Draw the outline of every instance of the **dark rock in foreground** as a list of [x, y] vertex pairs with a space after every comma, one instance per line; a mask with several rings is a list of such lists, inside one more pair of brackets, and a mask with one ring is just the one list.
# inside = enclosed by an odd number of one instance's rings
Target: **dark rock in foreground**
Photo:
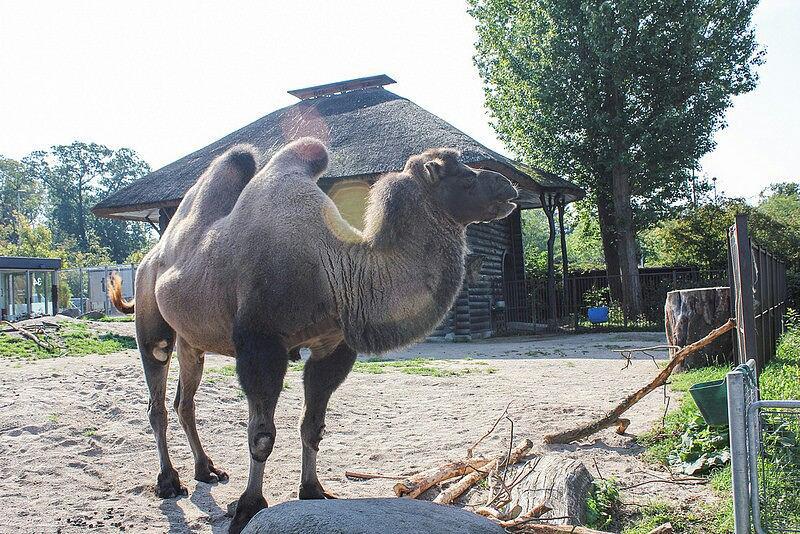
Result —
[[435, 504], [431, 502], [400, 498], [353, 499], [290, 501], [261, 511], [249, 523], [242, 534], [461, 534], [504, 534], [504, 529], [484, 518], [470, 512], [454, 507]]

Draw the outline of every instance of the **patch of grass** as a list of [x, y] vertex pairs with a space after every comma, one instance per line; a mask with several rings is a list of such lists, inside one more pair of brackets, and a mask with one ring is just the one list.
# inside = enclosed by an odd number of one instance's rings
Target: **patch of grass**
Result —
[[56, 423], [58, 422], [60, 417], [58, 413], [50, 413], [52, 414], [48, 415], [47, 419], [49, 422]]
[[95, 435], [96, 435], [98, 429], [93, 427], [87, 427], [82, 433], [82, 435], [86, 437], [91, 437]]
[[[733, 532], [733, 514], [731, 496], [731, 468], [727, 466], [712, 470], [709, 476], [709, 485], [721, 498], [721, 502], [705, 508], [700, 514], [658, 503], [644, 508], [623, 532], [627, 534], [637, 534], [650, 531], [654, 527], [667, 521], [671, 521], [676, 532], [720, 534]], [[765, 368], [760, 377], [760, 392], [763, 399], [800, 399], [800, 330], [795, 329], [783, 335], [778, 346], [776, 356]], [[639, 437], [638, 442], [647, 448], [645, 455], [646, 460], [668, 465], [670, 455], [682, 447], [681, 437], [701, 414], [690, 395], [685, 395], [680, 401], [677, 409], [668, 414], [663, 428], [657, 428]], [[722, 379], [728, 371], [728, 367], [708, 367], [674, 375], [670, 378], [671, 390], [686, 392], [693, 384]], [[789, 509], [793, 506], [786, 501], [782, 514], [800, 514], [800, 510]]]
[[131, 322], [135, 322], [135, 315], [126, 315], [122, 316], [104, 316], [96, 320], [99, 322], [118, 323]]
[[455, 369], [445, 368], [441, 366], [441, 362], [426, 358], [417, 358], [405, 360], [385, 360], [377, 358], [371, 358], [365, 361], [357, 361], [353, 367], [353, 372], [372, 374], [382, 374], [388, 371], [393, 370], [407, 374], [414, 375], [438, 377], [446, 377], [461, 376], [472, 373], [483, 373], [490, 374], [494, 373], [496, 369], [483, 365], [479, 367], [466, 367]]
[[703, 509], [698, 513], [691, 510], [678, 507], [665, 502], [655, 501], [642, 507], [636, 515], [634, 521], [623, 528], [622, 534], [647, 534], [657, 527], [667, 522], [671, 523], [676, 533], [699, 534], [725, 534], [733, 531], [718, 530], [714, 518], [709, 515], [707, 509]]
[[136, 342], [134, 338], [129, 336], [122, 336], [112, 333], [98, 334], [83, 324], [75, 323], [65, 323], [59, 332], [59, 336], [65, 344], [65, 348], [50, 352], [43, 349], [30, 340], [6, 333], [0, 333], [0, 357], [11, 359], [41, 359], [58, 357], [62, 355], [79, 356], [94, 354], [104, 355], [136, 348]]

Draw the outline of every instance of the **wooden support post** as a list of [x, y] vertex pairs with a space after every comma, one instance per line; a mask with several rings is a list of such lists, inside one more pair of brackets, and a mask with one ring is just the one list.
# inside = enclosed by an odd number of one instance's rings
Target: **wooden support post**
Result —
[[735, 219], [735, 223], [732, 228], [730, 237], [732, 288], [735, 299], [732, 305], [736, 319], [738, 364], [746, 363], [750, 358], [755, 359], [761, 370], [761, 359], [757, 353], [754, 319], [753, 292], [753, 274], [752, 251], [747, 226], [747, 216], [743, 214], [738, 214]]
[[556, 321], [556, 303], [554, 265], [555, 220], [554, 217], [555, 206], [554, 195], [541, 192], [540, 199], [543, 210], [548, 220], [549, 234], [547, 244], [547, 293], [549, 317], [551, 326], [554, 326]]
[[[564, 224], [565, 199], [563, 194], [559, 194], [557, 204], [560, 236], [560, 240], [562, 259], [562, 283], [563, 305], [566, 309], [569, 309], [569, 300], [570, 294], [568, 288], [568, 263], [567, 248]], [[564, 316], [563, 312], [561, 315]]]

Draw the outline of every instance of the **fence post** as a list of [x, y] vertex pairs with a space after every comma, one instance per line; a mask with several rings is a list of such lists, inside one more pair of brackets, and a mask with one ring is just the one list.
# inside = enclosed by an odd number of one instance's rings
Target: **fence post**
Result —
[[747, 216], [743, 214], [737, 214], [731, 237], [731, 255], [733, 282], [736, 300], [733, 307], [736, 317], [738, 364], [746, 363], [750, 359], [755, 359], [760, 364], [761, 360], [756, 353], [756, 336], [754, 322], [752, 260], [752, 251], [747, 229]]
[[732, 483], [735, 534], [750, 534], [750, 504], [747, 439], [746, 406], [744, 391], [744, 375], [738, 371], [732, 371], [727, 374], [727, 387], [730, 447], [731, 453]]
[[104, 300], [103, 304], [104, 310], [104, 314], [107, 315], [109, 314], [109, 304], [107, 283], [108, 277], [108, 266], [103, 266], [103, 279], [101, 282], [101, 289], [103, 290]]
[[32, 280], [30, 271], [25, 271], [26, 296], [27, 316], [29, 319], [33, 317], [32, 308]]

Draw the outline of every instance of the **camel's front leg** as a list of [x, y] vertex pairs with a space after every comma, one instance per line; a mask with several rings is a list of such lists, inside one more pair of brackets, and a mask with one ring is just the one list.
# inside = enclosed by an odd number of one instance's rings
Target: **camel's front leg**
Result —
[[234, 337], [237, 353], [237, 375], [248, 401], [249, 412], [248, 441], [250, 456], [250, 466], [248, 484], [238, 501], [235, 514], [229, 530], [230, 534], [238, 534], [258, 511], [268, 506], [263, 496], [262, 487], [265, 462], [272, 450], [275, 442], [276, 430], [274, 423], [274, 414], [288, 364], [288, 353], [277, 337], [271, 337], [237, 329]]
[[299, 499], [315, 499], [332, 498], [332, 495], [325, 491], [318, 479], [316, 461], [319, 445], [325, 426], [325, 414], [330, 397], [348, 375], [356, 359], [356, 352], [343, 342], [330, 354], [320, 359], [310, 359], [305, 365], [304, 376], [305, 407], [301, 424], [302, 458], [301, 482], [299, 492]]

